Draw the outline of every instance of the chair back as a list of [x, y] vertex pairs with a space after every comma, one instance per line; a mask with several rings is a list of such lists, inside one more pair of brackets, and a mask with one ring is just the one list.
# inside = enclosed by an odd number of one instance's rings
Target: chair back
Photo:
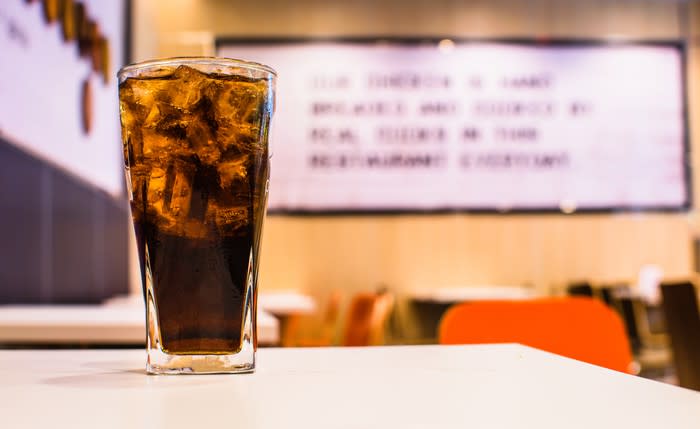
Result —
[[353, 297], [349, 307], [342, 343], [343, 346], [365, 346], [382, 344], [383, 340], [384, 328], [393, 307], [393, 296], [388, 293], [359, 293]]
[[567, 294], [571, 296], [578, 296], [593, 297], [594, 293], [593, 288], [590, 283], [586, 282], [580, 282], [578, 283], [573, 283], [567, 286]]
[[325, 339], [330, 344], [332, 344], [336, 336], [337, 326], [339, 322], [340, 306], [342, 299], [342, 293], [338, 290], [333, 290], [328, 298], [325, 309], [322, 315], [322, 318], [320, 322], [321, 337]]
[[688, 282], [683, 283], [669, 283], [661, 285], [662, 305], [666, 323], [666, 328], [670, 337], [671, 347], [678, 380], [680, 386], [700, 391], [700, 313], [698, 307], [698, 297], [694, 285]]
[[342, 300], [342, 295], [341, 291], [336, 289], [331, 291], [325, 304], [323, 311], [311, 315], [303, 314], [299, 314], [287, 316], [282, 325], [281, 340], [280, 342], [283, 347], [314, 347], [333, 346], [336, 340], [339, 315], [340, 304]]
[[518, 301], [494, 301], [470, 302], [456, 305], [447, 312], [440, 323], [438, 336], [440, 344], [518, 343], [604, 367], [624, 372], [634, 372], [633, 359], [623, 323], [619, 316], [614, 311], [598, 300], [584, 297], [568, 297]]

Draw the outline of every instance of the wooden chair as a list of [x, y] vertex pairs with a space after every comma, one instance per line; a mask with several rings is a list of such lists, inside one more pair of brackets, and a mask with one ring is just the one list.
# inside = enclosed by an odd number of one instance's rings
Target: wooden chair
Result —
[[660, 331], [650, 322], [651, 316], [655, 315], [656, 309], [646, 304], [626, 285], [619, 285], [615, 286], [603, 286], [598, 290], [607, 292], [609, 305], [618, 312], [624, 321], [628, 338], [640, 370], [639, 374], [643, 377], [666, 381], [673, 370], [672, 358], [668, 339], [666, 334]]
[[639, 315], [637, 306], [630, 289], [627, 285], [619, 284], [621, 285], [602, 285], [597, 288], [598, 295], [608, 306], [616, 311], [621, 317], [625, 325], [627, 336], [632, 348], [635, 353], [641, 348], [642, 344], [638, 324]]
[[593, 288], [590, 283], [586, 282], [576, 282], [578, 283], [573, 283], [567, 286], [567, 295], [572, 296], [578, 296], [593, 297], [594, 293]]
[[346, 320], [346, 324], [341, 342], [343, 346], [361, 346], [378, 345], [384, 343], [384, 328], [393, 308], [394, 300], [392, 295], [388, 293], [361, 293], [354, 296], [350, 304]]
[[342, 294], [339, 290], [333, 290], [330, 294], [326, 302], [323, 312], [311, 315], [300, 315], [290, 316], [286, 323], [282, 334], [281, 345], [285, 347], [311, 347], [332, 346], [335, 342], [339, 318], [339, 312]]
[[680, 386], [700, 391], [700, 313], [698, 309], [698, 297], [694, 285], [688, 282], [682, 283], [670, 283], [661, 285], [662, 303], [666, 321], [666, 327], [670, 336], [671, 347], [677, 375]]
[[617, 310], [617, 304], [615, 296], [615, 290], [618, 288], [615, 286], [602, 286], [598, 288], [598, 293], [601, 300], [607, 305], [612, 308]]
[[440, 324], [438, 336], [440, 344], [463, 344], [515, 342], [593, 364], [624, 372], [635, 373], [635, 367], [622, 320], [615, 312], [600, 301], [584, 297], [568, 297], [522, 301], [490, 301], [463, 303], [452, 307], [445, 315]]

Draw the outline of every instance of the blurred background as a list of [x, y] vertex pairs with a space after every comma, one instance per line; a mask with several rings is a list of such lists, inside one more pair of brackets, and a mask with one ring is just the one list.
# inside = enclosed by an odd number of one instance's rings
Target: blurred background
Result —
[[[688, 0], [364, 1], [270, 1], [263, 3], [224, 0], [38, 1], [9, 0], [0, 5], [0, 47], [6, 59], [0, 63], [0, 233], [0, 341], [8, 347], [138, 344], [140, 314], [126, 313], [142, 306], [140, 277], [128, 215], [119, 136], [116, 71], [124, 64], [158, 57], [216, 55], [245, 58], [270, 64], [279, 71], [277, 108], [272, 137], [272, 176], [259, 283], [262, 308], [273, 316], [268, 344], [289, 346], [441, 343], [440, 326], [446, 311], [462, 302], [525, 302], [580, 294], [600, 301], [620, 317], [634, 357], [634, 373], [700, 389], [700, 326], [694, 282], [700, 266], [700, 218], [696, 209], [698, 156], [693, 148], [700, 135], [700, 2]], [[55, 326], [67, 317], [74, 328], [108, 318], [105, 304], [134, 326], [106, 342], [103, 332], [48, 335], [54, 319], [46, 313], [60, 306]], [[486, 321], [468, 329], [488, 330]], [[47, 324], [30, 330], [38, 318]]]

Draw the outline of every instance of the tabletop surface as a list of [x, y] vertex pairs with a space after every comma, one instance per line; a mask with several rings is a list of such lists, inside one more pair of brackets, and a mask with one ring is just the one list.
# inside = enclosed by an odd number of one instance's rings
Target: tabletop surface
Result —
[[346, 429], [393, 428], [591, 428], [595, 429], [700, 428], [700, 393], [596, 367], [518, 345], [485, 345], [481, 346], [404, 346], [357, 348], [259, 349], [256, 373], [243, 375], [147, 376], [144, 371], [145, 352], [137, 350], [0, 351], [0, 414], [5, 428], [69, 427], [74, 428], [160, 428], [175, 429], [196, 427]]

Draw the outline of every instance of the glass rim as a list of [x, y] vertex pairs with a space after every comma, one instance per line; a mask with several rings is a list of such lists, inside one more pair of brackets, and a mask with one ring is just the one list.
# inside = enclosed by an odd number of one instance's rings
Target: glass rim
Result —
[[227, 67], [236, 67], [253, 71], [266, 73], [276, 78], [278, 73], [271, 67], [264, 64], [245, 60], [225, 57], [203, 56], [183, 56], [179, 57], [172, 57], [157, 59], [152, 59], [126, 65], [117, 72], [117, 78], [121, 81], [123, 76], [144, 69], [161, 66], [197, 64], [216, 65]]

